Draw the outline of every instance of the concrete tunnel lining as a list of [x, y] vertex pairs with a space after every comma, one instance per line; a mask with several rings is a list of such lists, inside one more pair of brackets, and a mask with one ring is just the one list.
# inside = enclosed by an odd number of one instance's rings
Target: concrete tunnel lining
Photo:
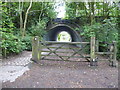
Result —
[[69, 33], [72, 39], [72, 42], [81, 42], [82, 40], [80, 37], [80, 36], [77, 32], [73, 30], [74, 29], [68, 26], [64, 26], [62, 25], [60, 26], [56, 26], [52, 28], [49, 29], [47, 34], [44, 36], [44, 40], [47, 41], [56, 41], [57, 40], [57, 36], [60, 32], [65, 31]]

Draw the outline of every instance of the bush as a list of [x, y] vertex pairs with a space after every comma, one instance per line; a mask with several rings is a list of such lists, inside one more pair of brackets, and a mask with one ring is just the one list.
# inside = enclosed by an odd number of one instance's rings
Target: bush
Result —
[[23, 43], [22, 42], [20, 39], [13, 35], [14, 34], [2, 32], [2, 45], [1, 43], [2, 53], [3, 57], [7, 57], [6, 56], [11, 54], [12, 53], [16, 53], [17, 54], [24, 50], [25, 48], [25, 44]]
[[32, 45], [31, 41], [32, 37], [27, 35], [28, 36], [25, 36], [22, 40], [23, 44], [24, 43], [26, 48], [24, 49], [30, 51], [32, 50]]
[[42, 20], [39, 22], [38, 21], [36, 25], [32, 25], [29, 29], [28, 31], [29, 31], [28, 35], [29, 34], [32, 36], [39, 36], [41, 41], [42, 38], [46, 33], [45, 29], [46, 25], [46, 21]]
[[[104, 21], [100, 23], [98, 22], [94, 23], [93, 25], [89, 25], [89, 24], [83, 26], [83, 32], [80, 33], [80, 35], [84, 37], [88, 40], [90, 40], [90, 37], [94, 35], [95, 35], [97, 40], [100, 40], [98, 41], [103, 43], [100, 43], [100, 50], [102, 51], [106, 51], [107, 49], [107, 44], [105, 44], [105, 42], [110, 43], [112, 43], [112, 41], [117, 41], [118, 43], [118, 29], [119, 31], [117, 24], [117, 18], [112, 18], [108, 19], [102, 20]], [[75, 29], [78, 31], [79, 31], [79, 29]], [[117, 53], [119, 54], [119, 52]], [[120, 55], [117, 55], [119, 56], [120, 56]], [[118, 46], [119, 48], [119, 45]]]

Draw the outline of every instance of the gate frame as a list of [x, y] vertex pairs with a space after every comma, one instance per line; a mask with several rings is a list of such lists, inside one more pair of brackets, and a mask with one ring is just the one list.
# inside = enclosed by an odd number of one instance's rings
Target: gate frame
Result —
[[[116, 41], [113, 41], [113, 42], [110, 48], [113, 49], [111, 51], [107, 52], [99, 52], [99, 44], [98, 40], [95, 40], [95, 37], [91, 37], [90, 44], [90, 66], [97, 66], [98, 58], [97, 60], [97, 55], [101, 54], [104, 55], [105, 54], [109, 54], [110, 56], [110, 58], [106, 60], [109, 60], [110, 64], [108, 65], [115, 67], [117, 66], [116, 53], [117, 55], [117, 46]], [[38, 63], [40, 61], [41, 57], [42, 46], [39, 39], [39, 36], [36, 36], [32, 38], [32, 56], [31, 60], [37, 62]]]

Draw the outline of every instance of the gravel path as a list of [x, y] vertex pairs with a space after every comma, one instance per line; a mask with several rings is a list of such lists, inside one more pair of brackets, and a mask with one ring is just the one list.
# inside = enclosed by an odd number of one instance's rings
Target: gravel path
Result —
[[2, 83], [9, 81], [9, 82], [13, 82], [19, 77], [23, 75], [24, 73], [25, 72], [29, 70], [28, 65], [28, 64], [32, 62], [30, 60], [31, 56], [31, 52], [25, 51], [20, 54], [18, 55], [11, 56], [7, 59], [3, 59], [2, 66], [0, 66], [0, 74], [1, 78], [0, 76], [0, 81], [4, 82]]
[[[118, 68], [111, 67], [109, 66], [109, 62], [98, 62], [98, 66], [96, 67], [90, 67], [88, 64], [88, 62], [73, 62], [55, 61], [41, 61], [41, 64], [39, 65], [34, 63], [30, 63], [31, 53], [26, 51], [20, 55], [13, 57], [4, 61], [3, 64], [2, 68], [6, 67], [12, 69], [13, 70], [9, 70], [9, 74], [14, 77], [14, 78], [6, 80], [7, 79], [3, 80], [2, 87], [5, 88], [117, 88], [118, 86]], [[4, 78], [5, 73], [8, 74], [4, 71], [2, 71], [2, 73], [4, 72], [3, 76]], [[18, 63], [19, 61], [19, 65]], [[14, 67], [12, 67], [13, 65]], [[21, 66], [23, 67], [20, 67]], [[17, 68], [19, 69], [16, 69]], [[8, 70], [7, 71], [8, 73]]]
[[7, 66], [5, 65], [9, 66], [7, 65], [12, 66], [18, 66], [16, 65], [20, 66], [24, 66], [30, 63], [28, 62], [31, 62], [30, 59], [32, 57], [31, 52], [27, 51], [22, 52], [21, 54], [8, 57], [8, 59], [3, 59], [2, 62], [2, 66]]

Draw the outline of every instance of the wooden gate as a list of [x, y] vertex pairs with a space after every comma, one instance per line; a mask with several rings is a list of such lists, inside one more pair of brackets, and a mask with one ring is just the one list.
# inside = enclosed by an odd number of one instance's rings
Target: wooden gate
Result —
[[[38, 63], [40, 63], [41, 60], [46, 60], [63, 61], [69, 61], [86, 62], [90, 62], [91, 67], [92, 66], [96, 66], [97, 65], [97, 61], [99, 60], [97, 57], [98, 54], [103, 54], [110, 53], [109, 56], [114, 58], [110, 58], [107, 60], [112, 61], [113, 64], [115, 60], [116, 62], [116, 47], [115, 42], [113, 46], [114, 48], [113, 52], [99, 52], [98, 48], [99, 48], [98, 42], [95, 42], [95, 37], [91, 37], [91, 38], [90, 42], [64, 42], [48, 41], [39, 41], [39, 37], [38, 36], [34, 36], [36, 37], [33, 37], [32, 44], [32, 60]], [[85, 50], [88, 46], [88, 50], [87, 52], [89, 53], [85, 53]]]
[[[55, 60], [62, 61], [60, 60], [65, 61], [76, 61], [74, 60], [76, 57], [77, 61], [81, 61], [78, 59], [82, 58], [85, 58], [88, 62], [90, 57], [89, 53], [88, 55], [86, 55], [82, 53], [84, 49], [85, 48], [87, 48], [85, 47], [91, 43], [87, 42], [60, 42], [52, 41], [49, 41], [45, 42], [40, 42], [41, 48], [42, 46], [41, 55], [41, 60]], [[80, 46], [75, 46], [78, 45]]]

